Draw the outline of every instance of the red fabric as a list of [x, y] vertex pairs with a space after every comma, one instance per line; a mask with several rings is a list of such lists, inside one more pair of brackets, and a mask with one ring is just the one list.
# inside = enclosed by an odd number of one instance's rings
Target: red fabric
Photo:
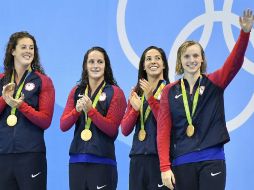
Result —
[[[129, 101], [128, 103], [127, 110], [121, 123], [121, 127], [122, 133], [124, 136], [128, 136], [133, 130], [137, 122], [137, 119], [139, 115], [139, 111], [136, 111], [131, 105]], [[148, 103], [156, 120], [157, 120], [157, 117], [159, 109], [159, 104], [158, 100], [155, 99], [154, 96], [152, 96], [148, 99]]]
[[126, 112], [121, 122], [121, 129], [122, 133], [124, 136], [128, 136], [133, 130], [135, 125], [136, 125], [137, 119], [139, 115], [139, 111], [136, 111], [131, 105], [129, 101], [128, 100], [128, 104]]
[[70, 129], [75, 123], [78, 119], [81, 113], [76, 110], [74, 102], [74, 95], [77, 88], [77, 86], [75, 86], [71, 91], [68, 97], [68, 99], [63, 113], [60, 120], [60, 127], [62, 131], [66, 131]]
[[[172, 121], [170, 112], [170, 108], [168, 96], [170, 88], [176, 83], [171, 83], [164, 88], [160, 102], [160, 108], [157, 123], [157, 145], [160, 162], [160, 171], [164, 172], [169, 170], [171, 165], [170, 160], [170, 137], [172, 125]], [[222, 68], [209, 75], [208, 74], [208, 78], [215, 84], [222, 88], [226, 88], [226, 87], [240, 69], [243, 63], [244, 58], [244, 54], [247, 47], [250, 33], [244, 33], [242, 30], [237, 42], [229, 56], [225, 62]]]
[[245, 52], [248, 45], [248, 41], [249, 39], [250, 33], [246, 33], [241, 30], [241, 32], [237, 42], [236, 43], [232, 51], [226, 60], [223, 66], [218, 70], [213, 73], [209, 74], [208, 77], [213, 83], [222, 88], [225, 89], [227, 86], [232, 80], [238, 72], [242, 66], [243, 65], [244, 57]]
[[[108, 136], [113, 137], [117, 134], [118, 130], [118, 126], [119, 126], [125, 111], [126, 107], [126, 102], [125, 97], [123, 91], [119, 88], [115, 86], [112, 86], [114, 91], [114, 94], [111, 101], [106, 117], [102, 116], [95, 108], [92, 108], [88, 113], [88, 117], [90, 117], [92, 121], [96, 126], [98, 128], [103, 132], [108, 135]], [[77, 120], [80, 114], [76, 111], [74, 103], [74, 95], [76, 88], [74, 88], [71, 92], [68, 98], [68, 100], [65, 109], [61, 118], [60, 127], [63, 131], [65, 131], [71, 128]]]
[[35, 73], [41, 78], [42, 84], [42, 85], [39, 97], [39, 107], [38, 111], [34, 108], [30, 106], [25, 102], [22, 103], [18, 109], [24, 116], [39, 127], [43, 129], [47, 129], [50, 126], [52, 119], [54, 109], [55, 97], [55, 92], [53, 84], [50, 78], [46, 77], [46, 76], [41, 74], [38, 72]]
[[172, 126], [172, 122], [171, 120], [169, 103], [168, 94], [171, 86], [172, 86], [176, 83], [171, 83], [165, 87], [161, 96], [160, 103], [160, 108], [157, 121], [157, 146], [160, 163], [160, 169], [163, 173], [164, 172], [170, 169], [170, 165], [171, 165], [169, 156], [170, 152], [170, 135]]

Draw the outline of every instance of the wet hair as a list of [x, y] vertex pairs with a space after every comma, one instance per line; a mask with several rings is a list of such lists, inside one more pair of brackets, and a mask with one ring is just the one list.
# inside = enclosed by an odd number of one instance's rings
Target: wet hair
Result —
[[17, 45], [19, 40], [25, 38], [29, 38], [33, 41], [34, 49], [34, 57], [32, 62], [31, 65], [32, 70], [37, 71], [43, 74], [45, 74], [43, 67], [41, 66], [39, 56], [37, 44], [35, 39], [32, 35], [25, 31], [20, 31], [22, 32], [17, 32], [12, 34], [9, 39], [9, 41], [6, 47], [4, 62], [4, 82], [5, 84], [10, 82], [11, 77], [14, 67], [14, 57], [12, 54], [15, 49]]
[[149, 50], [154, 49], [158, 51], [161, 55], [161, 56], [163, 63], [164, 67], [163, 72], [163, 79], [168, 83], [169, 83], [169, 79], [168, 74], [169, 69], [167, 60], [166, 55], [163, 49], [155, 46], [149, 46], [149, 47], [145, 49], [141, 56], [139, 64], [138, 77], [137, 83], [134, 90], [140, 97], [142, 95], [143, 91], [140, 86], [139, 84], [139, 80], [142, 79], [146, 79], [147, 81], [147, 74], [145, 70], [144, 69], [144, 65], [146, 54]]
[[104, 77], [104, 81], [108, 84], [115, 85], [117, 86], [117, 83], [113, 76], [113, 72], [111, 66], [109, 57], [106, 51], [101, 47], [96, 47], [98, 46], [90, 48], [86, 53], [85, 53], [83, 61], [83, 67], [82, 65], [83, 70], [82, 71], [81, 78], [79, 81], [79, 86], [83, 89], [84, 87], [84, 90], [89, 83], [89, 80], [87, 68], [87, 62], [89, 54], [94, 51], [98, 51], [102, 53], [104, 57], [105, 63]]
[[187, 48], [194, 45], [198, 45], [200, 49], [201, 53], [201, 54], [203, 61], [201, 65], [200, 72], [202, 73], [206, 73], [207, 64], [205, 56], [204, 50], [200, 43], [199, 43], [195, 41], [187, 41], [183, 43], [178, 49], [177, 54], [176, 67], [175, 71], [176, 69], [176, 74], [178, 75], [182, 75], [184, 72], [184, 70], [182, 66], [181, 58], [182, 54], [186, 51]]

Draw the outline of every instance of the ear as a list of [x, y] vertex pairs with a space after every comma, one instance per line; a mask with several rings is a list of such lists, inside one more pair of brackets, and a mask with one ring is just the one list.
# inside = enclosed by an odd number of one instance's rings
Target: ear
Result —
[[15, 56], [15, 49], [12, 50], [12, 55]]

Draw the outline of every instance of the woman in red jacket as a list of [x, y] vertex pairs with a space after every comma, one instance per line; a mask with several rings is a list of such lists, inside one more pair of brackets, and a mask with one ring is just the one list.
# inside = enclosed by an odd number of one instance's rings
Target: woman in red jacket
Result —
[[62, 131], [67, 131], [75, 124], [74, 136], [70, 147], [69, 174], [69, 184], [71, 190], [81, 190], [85, 189], [92, 190], [96, 189], [111, 190], [115, 190], [117, 186], [117, 170], [116, 163], [114, 142], [118, 134], [118, 129], [126, 107], [126, 101], [123, 91], [118, 87], [113, 75], [109, 58], [105, 50], [100, 47], [93, 47], [87, 51], [84, 57], [82, 75], [79, 84], [72, 89], [69, 95], [65, 109], [61, 117], [61, 122], [60, 126]]
[[226, 125], [224, 107], [224, 91], [240, 69], [244, 60], [244, 55], [248, 44], [250, 32], [254, 21], [254, 17], [251, 10], [246, 10], [240, 20], [241, 32], [237, 42], [222, 68], [210, 74], [205, 74], [206, 70], [206, 63], [204, 51], [202, 47], [198, 42], [190, 41], [185, 42], [178, 48], [176, 70], [177, 74], [183, 74], [183, 78], [171, 84], [166, 86], [163, 92], [160, 104], [160, 109], [158, 119], [157, 138], [160, 163], [160, 168], [163, 182], [169, 189], [186, 190], [224, 190], [226, 179], [226, 170], [224, 150], [224, 144], [230, 140]]
[[48, 128], [51, 122], [54, 108], [55, 92], [51, 79], [45, 75], [44, 71], [40, 64], [38, 50], [35, 38], [30, 34], [26, 32], [18, 32], [11, 35], [7, 46], [4, 61], [4, 72], [0, 77], [0, 139], [0, 189], [17, 190], [46, 190], [47, 174], [46, 149], [44, 139], [44, 130]]
[[150, 46], [142, 54], [139, 65], [138, 80], [136, 87], [131, 93], [128, 104], [127, 110], [121, 123], [122, 133], [126, 136], [130, 134], [133, 130], [135, 128], [132, 147], [130, 154], [131, 161], [130, 162], [129, 187], [130, 190], [149, 190], [164, 189], [161, 179], [159, 168], [159, 162], [156, 143], [156, 134], [157, 116], [159, 108], [159, 102], [161, 93], [165, 85], [169, 82], [168, 75], [168, 65], [165, 53], [162, 49], [154, 46]]

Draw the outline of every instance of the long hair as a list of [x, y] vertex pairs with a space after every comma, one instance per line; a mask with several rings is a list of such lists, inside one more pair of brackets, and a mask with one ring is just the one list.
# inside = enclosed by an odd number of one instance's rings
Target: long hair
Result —
[[9, 41], [6, 47], [4, 62], [4, 83], [9, 83], [11, 78], [12, 73], [14, 68], [14, 57], [12, 54], [13, 50], [15, 50], [19, 40], [23, 38], [29, 38], [33, 41], [34, 47], [34, 57], [32, 62], [31, 65], [32, 70], [37, 71], [43, 74], [45, 74], [43, 67], [41, 66], [39, 56], [37, 44], [35, 39], [32, 35], [25, 31], [20, 31], [22, 32], [17, 32], [12, 34], [9, 39]]
[[146, 54], [149, 50], [154, 49], [158, 51], [161, 55], [163, 63], [164, 68], [163, 71], [163, 79], [168, 83], [169, 83], [169, 79], [168, 74], [169, 69], [167, 60], [166, 55], [163, 49], [155, 46], [149, 46], [149, 47], [145, 49], [141, 56], [139, 64], [138, 77], [137, 83], [134, 90], [140, 97], [142, 95], [143, 91], [140, 86], [139, 84], [139, 80], [142, 79], [146, 79], [147, 81], [147, 74], [145, 70], [144, 69], [144, 65]]
[[194, 45], [198, 45], [200, 47], [201, 55], [203, 60], [200, 70], [201, 74], [204, 73], [206, 73], [207, 64], [205, 56], [205, 53], [203, 48], [200, 43], [199, 43], [195, 41], [187, 41], [183, 43], [178, 49], [177, 54], [176, 67], [175, 71], [176, 69], [176, 74], [178, 75], [182, 75], [184, 72], [184, 70], [182, 66], [181, 58], [182, 54], [186, 51], [187, 48]]
[[82, 65], [83, 70], [82, 71], [81, 78], [79, 81], [79, 85], [82, 89], [87, 87], [86, 86], [89, 84], [89, 79], [88, 75], [87, 66], [88, 55], [93, 51], [98, 51], [102, 53], [104, 57], [105, 63], [104, 77], [104, 81], [108, 84], [115, 85], [117, 86], [117, 83], [115, 79], [114, 80], [113, 72], [111, 66], [109, 57], [106, 51], [101, 47], [96, 47], [98, 46], [90, 48], [86, 53], [85, 53], [83, 61], [83, 67]]

